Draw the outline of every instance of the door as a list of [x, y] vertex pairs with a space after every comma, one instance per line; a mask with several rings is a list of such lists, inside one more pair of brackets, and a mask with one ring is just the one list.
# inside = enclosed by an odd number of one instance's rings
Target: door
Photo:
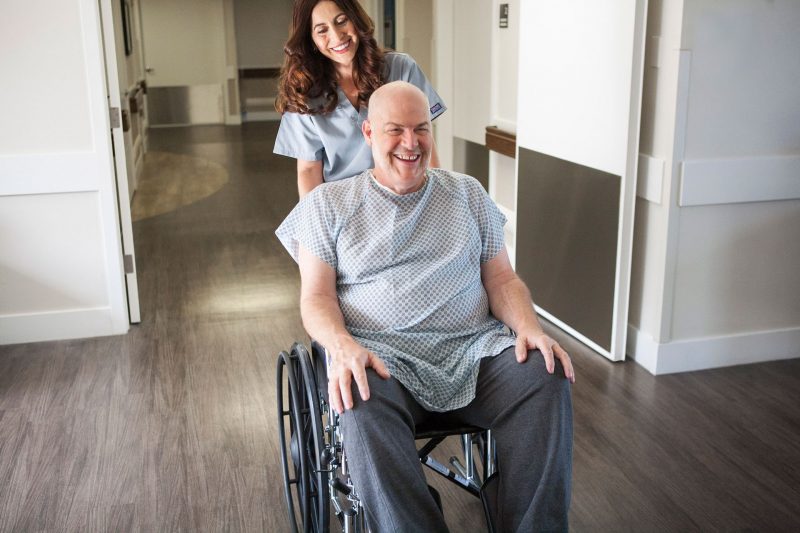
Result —
[[125, 274], [129, 319], [132, 324], [141, 322], [139, 298], [130, 201], [133, 193], [129, 189], [128, 169], [123, 114], [128, 112], [122, 103], [117, 57], [124, 57], [124, 52], [120, 55], [115, 38], [114, 13], [111, 2], [116, 0], [99, 0], [102, 22], [105, 59], [106, 84], [108, 104], [111, 114], [110, 133], [114, 158], [115, 179]]
[[0, 30], [0, 70], [7, 74], [0, 89], [0, 99], [4, 104], [0, 113], [0, 343], [15, 343], [121, 334], [129, 330], [116, 188], [115, 183], [98, 0], [40, 0], [34, 3], [17, 0], [3, 3]]
[[538, 312], [611, 360], [624, 360], [626, 337], [640, 109], [646, 0], [566, 0], [562, 1], [534, 0], [520, 2], [520, 31], [517, 136], [517, 219], [516, 270], [530, 286]]

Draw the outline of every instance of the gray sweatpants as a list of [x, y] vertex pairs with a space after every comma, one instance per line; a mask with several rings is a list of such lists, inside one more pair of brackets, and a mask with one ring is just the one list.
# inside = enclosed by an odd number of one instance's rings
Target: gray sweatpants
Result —
[[[547, 373], [543, 358], [538, 351], [531, 351], [525, 364], [516, 363], [513, 346], [495, 357], [488, 357], [481, 360], [475, 399], [468, 406], [449, 412], [460, 422], [492, 429], [496, 441], [498, 460], [498, 509], [494, 510], [499, 531], [566, 531], [571, 484], [572, 446], [572, 413], [570, 385], [558, 360], [554, 376]], [[367, 373], [371, 400], [361, 401], [355, 388], [353, 392], [354, 407], [340, 417], [348, 463], [355, 487], [367, 511], [369, 525], [375, 532], [448, 531], [443, 518], [429, 492], [414, 441], [414, 428], [429, 415], [394, 377], [384, 381], [370, 369]]]

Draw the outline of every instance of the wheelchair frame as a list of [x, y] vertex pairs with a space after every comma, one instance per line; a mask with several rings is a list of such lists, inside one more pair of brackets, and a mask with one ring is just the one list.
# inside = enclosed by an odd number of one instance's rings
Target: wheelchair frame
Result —
[[[330, 531], [331, 509], [344, 533], [365, 533], [369, 531], [365, 511], [350, 478], [337, 412], [329, 408], [327, 400], [327, 375], [326, 354], [323, 347], [313, 341], [311, 354], [302, 343], [295, 342], [289, 352], [281, 351], [277, 361], [277, 404], [284, 490], [292, 532], [326, 532]], [[496, 455], [490, 430], [469, 426], [438, 426], [434, 423], [418, 427], [414, 438], [429, 440], [418, 451], [421, 463], [475, 496], [481, 498], [489, 531], [493, 530], [485, 497], [481, 490], [485, 482], [495, 472]], [[451, 468], [431, 457], [431, 451], [447, 437], [460, 434], [464, 463], [454, 456], [449, 459]], [[478, 474], [475, 447], [481, 460], [482, 472]], [[435, 490], [429, 487], [441, 509], [441, 500]]]

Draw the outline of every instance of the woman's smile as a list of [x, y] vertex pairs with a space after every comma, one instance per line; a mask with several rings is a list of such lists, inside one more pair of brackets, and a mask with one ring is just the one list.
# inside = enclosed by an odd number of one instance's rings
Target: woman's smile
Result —
[[337, 53], [346, 53], [352, 43], [352, 39], [348, 39], [347, 41], [337, 46], [329, 48], [334, 52]]

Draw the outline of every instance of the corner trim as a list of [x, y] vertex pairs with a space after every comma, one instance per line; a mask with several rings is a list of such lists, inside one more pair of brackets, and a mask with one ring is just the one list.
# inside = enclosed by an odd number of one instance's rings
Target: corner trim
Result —
[[665, 160], [640, 152], [639, 157], [637, 183], [637, 188], [636, 192], [637, 196], [656, 204], [662, 204], [662, 194], [665, 166]]
[[691, 206], [800, 199], [800, 156], [780, 156], [778, 157], [757, 157], [693, 160], [682, 161], [681, 168], [680, 207]]

